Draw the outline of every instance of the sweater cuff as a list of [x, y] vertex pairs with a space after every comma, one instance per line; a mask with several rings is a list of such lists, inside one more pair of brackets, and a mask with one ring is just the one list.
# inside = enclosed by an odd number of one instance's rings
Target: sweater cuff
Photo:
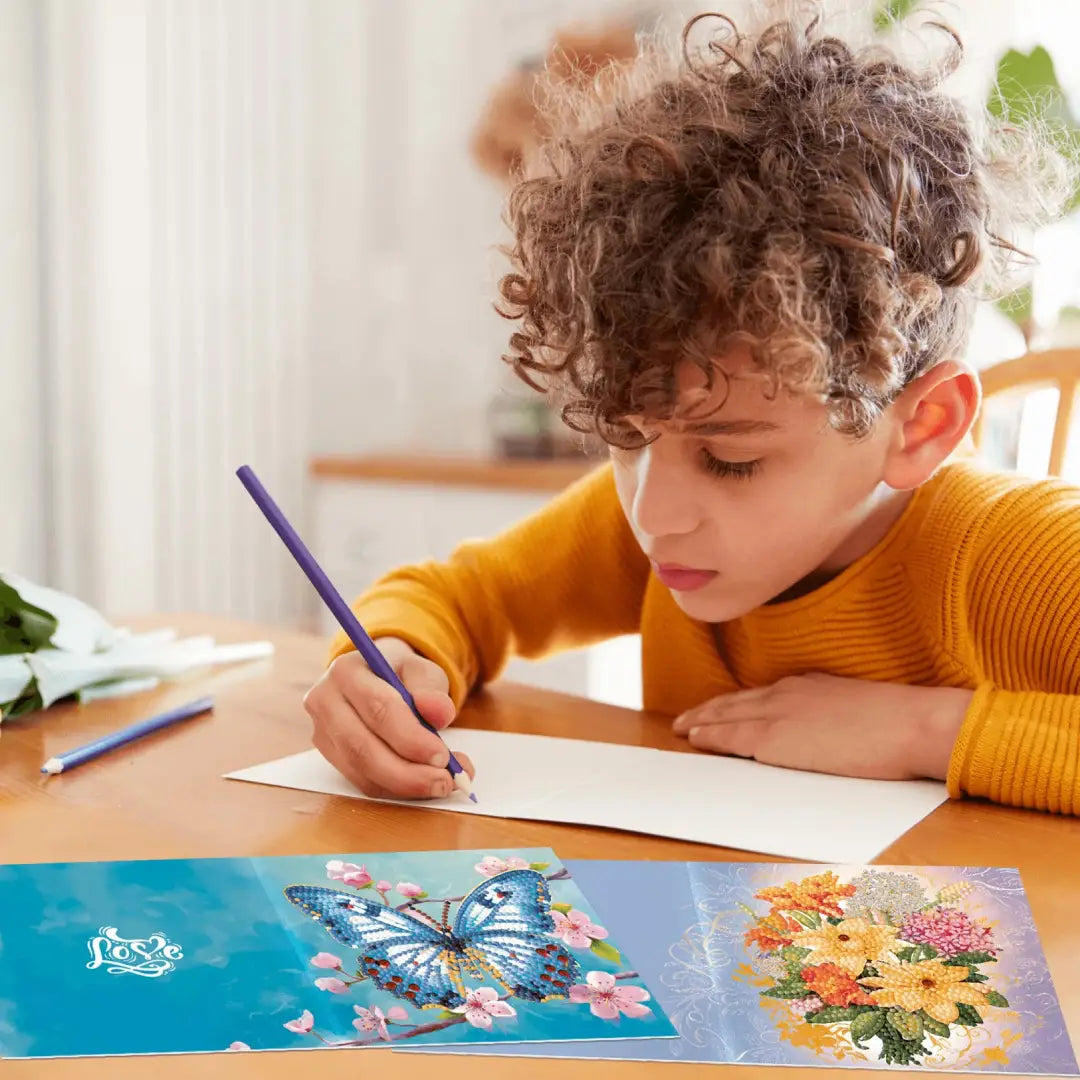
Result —
[[955, 798], [965, 794], [1003, 804], [1068, 814], [1080, 814], [1080, 697], [1029, 691], [1005, 691], [985, 683], [976, 690], [952, 753], [947, 779], [949, 795]]
[[[477, 672], [471, 669], [468, 653], [452, 629], [436, 615], [424, 610], [414, 601], [405, 602], [391, 597], [362, 601], [352, 609], [372, 640], [384, 637], [393, 637], [403, 640], [416, 652], [434, 663], [446, 673], [449, 683], [449, 695], [459, 710], [476, 681]], [[339, 656], [354, 650], [354, 646], [342, 630], [331, 641], [327, 666]]]

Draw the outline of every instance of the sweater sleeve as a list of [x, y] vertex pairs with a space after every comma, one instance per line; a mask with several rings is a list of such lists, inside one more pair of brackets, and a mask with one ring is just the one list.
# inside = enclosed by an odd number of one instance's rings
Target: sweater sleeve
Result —
[[[452, 699], [459, 705], [475, 686], [496, 678], [512, 655], [533, 659], [561, 650], [583, 647], [614, 636], [637, 632], [649, 565], [635, 539], [618, 501], [611, 465], [605, 465], [576, 482], [540, 510], [492, 539], [464, 541], [444, 563], [432, 561], [400, 568], [382, 577], [355, 601], [354, 611], [371, 638], [397, 636], [447, 671]], [[341, 632], [331, 642], [330, 660], [353, 648]]]
[[1080, 490], [1054, 481], [1015, 487], [1001, 493], [967, 541], [960, 563], [963, 569], [963, 640], [977, 678], [977, 688], [953, 752], [948, 777], [949, 793], [983, 797], [1000, 803], [1067, 814], [1080, 814]]

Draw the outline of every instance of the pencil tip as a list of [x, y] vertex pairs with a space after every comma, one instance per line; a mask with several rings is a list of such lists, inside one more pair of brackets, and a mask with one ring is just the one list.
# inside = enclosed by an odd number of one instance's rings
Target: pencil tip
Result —
[[475, 804], [479, 804], [475, 794], [470, 792], [468, 798]]

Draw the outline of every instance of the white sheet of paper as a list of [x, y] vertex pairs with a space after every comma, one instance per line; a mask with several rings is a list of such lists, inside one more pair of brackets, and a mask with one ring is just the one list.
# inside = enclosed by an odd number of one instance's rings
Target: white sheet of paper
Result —
[[[948, 798], [940, 783], [870, 781], [774, 768], [746, 760], [621, 745], [455, 727], [447, 740], [452, 750], [467, 753], [477, 767], [476, 805], [459, 793], [444, 799], [403, 804], [462, 813], [607, 827], [810, 861], [851, 864], [867, 863]], [[295, 789], [367, 798], [313, 750], [227, 774], [226, 778]]]

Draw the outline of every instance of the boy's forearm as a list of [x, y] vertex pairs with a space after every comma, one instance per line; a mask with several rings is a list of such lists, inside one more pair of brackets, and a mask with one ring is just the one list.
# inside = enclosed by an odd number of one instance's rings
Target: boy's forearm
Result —
[[951, 756], [947, 778], [950, 794], [982, 797], [1002, 804], [1066, 814], [1080, 814], [1080, 696], [1032, 691], [1015, 692], [984, 685], [975, 692]]

